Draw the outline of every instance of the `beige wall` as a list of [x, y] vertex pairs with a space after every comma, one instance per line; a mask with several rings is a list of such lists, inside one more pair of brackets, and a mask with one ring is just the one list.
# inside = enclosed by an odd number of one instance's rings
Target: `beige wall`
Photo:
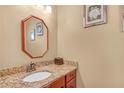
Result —
[[[57, 52], [56, 48], [57, 40], [57, 26], [56, 13], [56, 9], [54, 5], [52, 8], [52, 13], [47, 13], [43, 7], [31, 6], [0, 6], [0, 40], [0, 69], [16, 66], [21, 66], [19, 65], [27, 64], [31, 61], [36, 61], [51, 60], [56, 56]], [[43, 58], [33, 59], [33, 60], [21, 51], [21, 37], [20, 24], [21, 20], [29, 15], [33, 15], [39, 17], [43, 19], [47, 25], [49, 29], [49, 49], [45, 56]]]
[[124, 87], [124, 32], [122, 32], [122, 24], [121, 26], [122, 21], [121, 16], [122, 18], [121, 11], [121, 7], [119, 6], [108, 6], [108, 20], [107, 24], [91, 27], [87, 28], [83, 28], [83, 6], [59, 6], [57, 10], [58, 14], [58, 55], [70, 60], [78, 61], [79, 65], [78, 76], [78, 87]]

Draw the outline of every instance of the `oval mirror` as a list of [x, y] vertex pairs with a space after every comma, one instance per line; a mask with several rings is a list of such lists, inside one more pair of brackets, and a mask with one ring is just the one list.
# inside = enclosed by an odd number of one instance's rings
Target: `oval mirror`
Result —
[[21, 21], [21, 26], [22, 42], [22, 48], [23, 52], [27, 54], [30, 58], [36, 58], [43, 57], [47, 51], [48, 49], [48, 28], [43, 20], [35, 16], [30, 16], [26, 18]]

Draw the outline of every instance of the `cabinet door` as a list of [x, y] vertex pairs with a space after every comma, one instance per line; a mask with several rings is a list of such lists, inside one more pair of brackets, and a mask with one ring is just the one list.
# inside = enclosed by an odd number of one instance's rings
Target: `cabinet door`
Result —
[[48, 88], [65, 88], [65, 77], [65, 76], [58, 79], [49, 85]]
[[66, 84], [66, 88], [76, 88], [76, 78], [73, 79]]
[[74, 78], [76, 78], [76, 70], [75, 70], [71, 72], [66, 75], [66, 81], [67, 83]]

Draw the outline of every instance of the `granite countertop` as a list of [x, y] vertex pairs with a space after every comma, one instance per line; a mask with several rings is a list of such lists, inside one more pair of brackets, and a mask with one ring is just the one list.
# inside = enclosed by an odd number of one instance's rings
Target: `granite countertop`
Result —
[[[0, 78], [0, 87], [3, 88], [42, 88], [46, 87], [51, 83], [55, 81], [57, 79], [63, 76], [72, 71], [77, 69], [77, 65], [71, 64], [68, 62], [66, 64], [60, 65], [51, 64], [44, 66], [40, 66], [36, 68], [36, 71], [32, 72], [28, 72], [28, 73], [24, 71], [24, 72], [17, 73], [9, 75], [8, 75], [1, 77]], [[22, 81], [23, 78], [28, 75], [32, 73], [38, 72], [39, 71], [48, 71], [52, 73], [53, 74], [49, 77], [43, 80], [38, 81], [34, 82], [26, 82]]]

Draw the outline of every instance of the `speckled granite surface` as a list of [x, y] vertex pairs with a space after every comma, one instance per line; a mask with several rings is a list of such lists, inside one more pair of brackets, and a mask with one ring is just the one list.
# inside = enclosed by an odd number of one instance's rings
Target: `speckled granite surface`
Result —
[[[41, 62], [37, 63], [37, 70], [33, 72], [28, 73], [24, 70], [26, 69], [25, 66], [21, 66], [21, 69], [20, 67], [15, 69], [17, 70], [15, 71], [13, 71], [12, 67], [10, 72], [9, 70], [11, 69], [7, 70], [6, 71], [5, 69], [2, 73], [2, 69], [0, 72], [3, 74], [3, 72], [5, 71], [7, 74], [5, 75], [1, 75], [0, 80], [0, 88], [38, 88], [47, 87], [47, 85], [48, 85], [54, 81], [62, 76], [63, 76], [72, 71], [76, 69], [77, 69], [77, 63], [75, 62], [68, 61], [64, 61], [65, 64], [61, 65], [55, 65], [54, 62], [51, 61], [47, 62]], [[32, 73], [38, 72], [39, 71], [48, 71], [52, 73], [52, 75], [46, 79], [40, 81], [32, 82], [26, 82], [22, 81], [23, 78], [28, 75]], [[19, 70], [20, 69], [22, 70]], [[14, 73], [11, 73], [12, 72]]]

